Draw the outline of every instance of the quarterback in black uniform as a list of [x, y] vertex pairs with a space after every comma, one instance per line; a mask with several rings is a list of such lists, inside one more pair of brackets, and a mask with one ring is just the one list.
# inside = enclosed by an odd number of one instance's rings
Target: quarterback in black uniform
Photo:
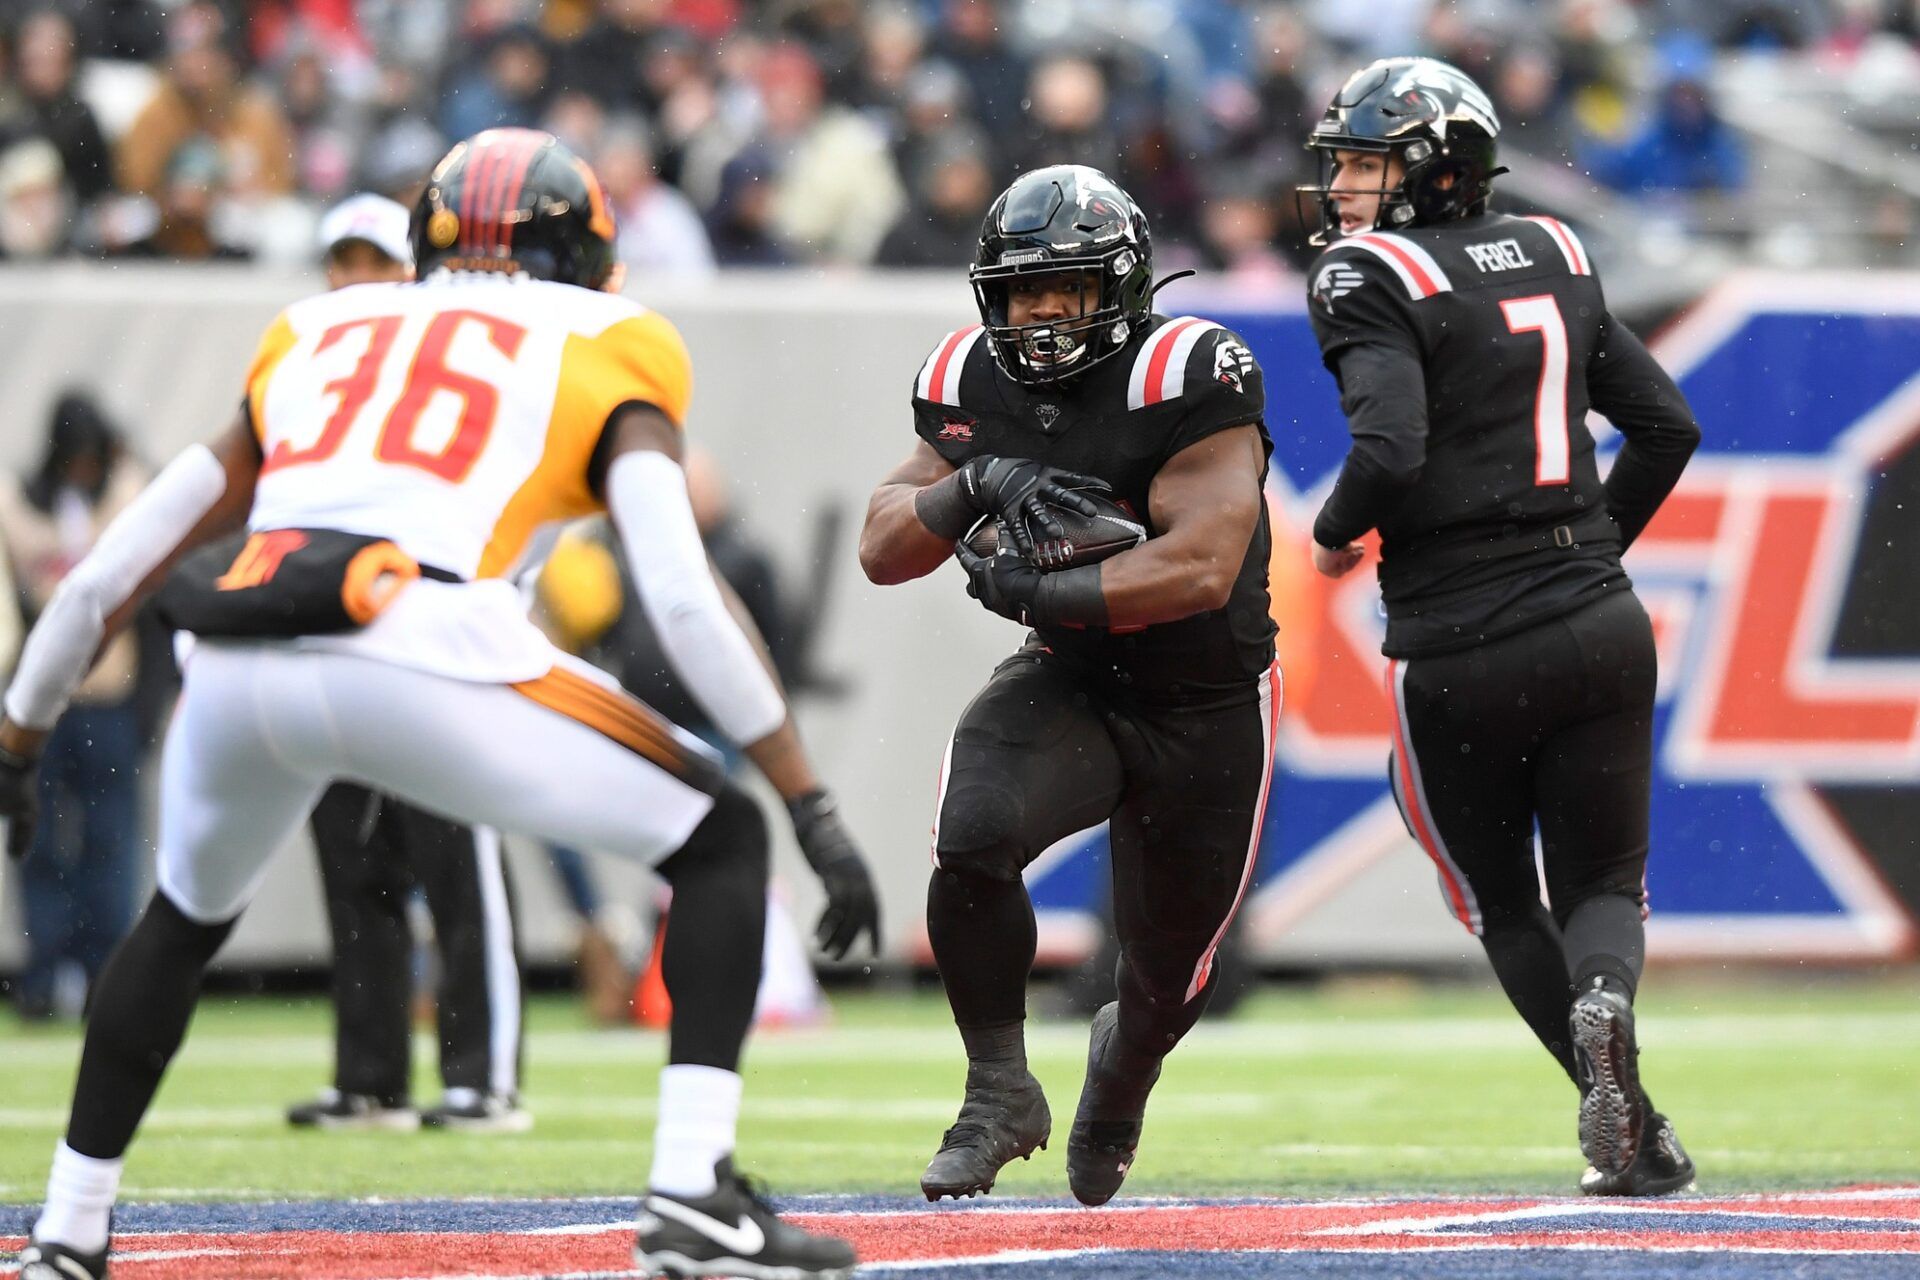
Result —
[[[1682, 394], [1630, 331], [1610, 316], [1593, 266], [1577, 236], [1559, 221], [1489, 213], [1499, 122], [1481, 89], [1456, 68], [1426, 58], [1393, 58], [1364, 67], [1343, 86], [1308, 143], [1321, 156], [1323, 183], [1304, 189], [1319, 205], [1327, 249], [1309, 275], [1310, 313], [1327, 368], [1337, 377], [1354, 444], [1313, 529], [1315, 567], [1338, 578], [1361, 560], [1360, 536], [1379, 529], [1389, 677], [1396, 714], [1390, 778], [1409, 830], [1435, 861], [1450, 909], [1482, 942], [1515, 1008], [1582, 1091], [1578, 1126], [1589, 1194], [1661, 1194], [1690, 1184], [1694, 1166], [1639, 1084], [1632, 1004], [1642, 965], [1656, 659], [1651, 627], [1619, 560], [1677, 481], [1700, 435]], [[1604, 484], [1585, 422], [1589, 408], [1607, 416], [1625, 441]], [[1537, 823], [1549, 905], [1541, 902], [1533, 848]]]
[[1118, 1190], [1135, 1155], [1146, 1101], [1165, 1055], [1196, 1021], [1211, 991], [1214, 953], [1247, 887], [1256, 853], [1280, 698], [1266, 588], [1269, 536], [1262, 487], [1268, 453], [1261, 370], [1236, 335], [1204, 319], [1155, 315], [1148, 222], [1126, 192], [1092, 168], [1060, 165], [1023, 174], [990, 207], [971, 274], [983, 324], [949, 334], [921, 366], [912, 400], [919, 445], [874, 492], [862, 537], [861, 561], [875, 583], [897, 583], [931, 573], [981, 515], [1045, 526], [1045, 507], [1080, 507], [1074, 489], [1094, 480], [1147, 526], [1147, 540], [1102, 562], [1044, 574], [1020, 555], [962, 556], [972, 594], [991, 610], [1034, 628], [963, 713], [943, 766], [928, 909], [929, 938], [970, 1060], [964, 1103], [921, 1180], [928, 1199], [987, 1191], [1005, 1163], [1045, 1145], [1052, 1128], [1047, 1102], [1026, 1064], [1022, 1028], [1036, 926], [1021, 871], [1047, 847], [1072, 833], [1110, 820], [1116, 925], [1122, 948], [1118, 1000], [1095, 1015], [1086, 1078], [1068, 1144], [1069, 1185], [1082, 1203], [1102, 1204]]

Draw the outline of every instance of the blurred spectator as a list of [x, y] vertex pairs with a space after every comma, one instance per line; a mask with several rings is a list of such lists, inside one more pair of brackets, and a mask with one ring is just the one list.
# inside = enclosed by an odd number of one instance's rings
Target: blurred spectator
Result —
[[669, 5], [663, 0], [602, 0], [590, 24], [558, 48], [556, 79], [568, 89], [583, 93], [610, 110], [651, 109], [659, 104], [649, 96], [644, 69], [650, 51], [662, 33]]
[[117, 184], [122, 191], [156, 198], [168, 182], [184, 145], [198, 137], [216, 145], [221, 193], [245, 198], [286, 193], [294, 187], [294, 142], [291, 127], [270, 92], [243, 84], [235, 55], [224, 43], [224, 20], [215, 4], [193, 0], [172, 14], [168, 25], [169, 63], [156, 93], [119, 142], [116, 163]]
[[960, 268], [974, 260], [985, 210], [995, 193], [993, 178], [981, 150], [963, 138], [950, 136], [943, 153], [930, 156], [914, 180], [910, 204], [880, 247], [876, 261], [881, 266], [927, 268]]
[[393, 199], [410, 208], [416, 203], [434, 167], [449, 149], [449, 143], [432, 125], [417, 117], [400, 116], [373, 135], [361, 157], [358, 186]]
[[1591, 175], [1603, 184], [1628, 193], [1728, 191], [1739, 189], [1745, 181], [1744, 155], [1736, 135], [1714, 112], [1706, 79], [1712, 50], [1695, 35], [1675, 34], [1662, 41], [1660, 48], [1663, 79], [1652, 114], [1640, 130], [1617, 147], [1596, 147], [1585, 157]]
[[904, 204], [904, 193], [883, 135], [868, 121], [847, 108], [826, 102], [822, 72], [806, 49], [790, 42], [770, 48], [760, 62], [757, 78], [763, 113], [763, 129], [754, 143], [771, 161], [774, 178], [772, 215], [775, 234], [796, 257], [851, 263], [869, 262]]
[[905, 87], [905, 99], [897, 120], [893, 151], [900, 174], [911, 187], [921, 184], [931, 159], [951, 153], [954, 138], [979, 149], [991, 172], [995, 167], [995, 154], [983, 133], [972, 122], [966, 111], [967, 83], [954, 68], [944, 62], [930, 61], [915, 67]]
[[307, 194], [332, 200], [345, 191], [353, 177], [353, 161], [358, 132], [351, 107], [342, 97], [321, 46], [298, 31], [281, 43], [279, 51], [279, 96], [293, 134], [294, 168], [299, 188]]
[[[140, 833], [138, 773], [145, 743], [137, 684], [140, 639], [129, 629], [109, 641], [46, 745], [39, 776], [41, 822], [20, 875], [29, 953], [14, 994], [24, 1017], [78, 1016], [88, 986], [129, 924], [137, 888]], [[54, 406], [42, 461], [25, 480], [0, 479], [0, 533], [31, 620], [43, 609], [63, 577], [90, 548], [103, 527], [142, 489], [147, 473], [126, 454], [121, 438], [88, 395], [69, 391]]]
[[645, 131], [635, 122], [609, 128], [594, 165], [603, 183], [619, 229], [618, 254], [633, 277], [708, 275], [716, 268], [714, 252], [701, 217], [682, 193], [660, 180], [654, 170], [651, 146]]
[[1577, 142], [1576, 131], [1558, 96], [1559, 72], [1551, 51], [1534, 44], [1518, 44], [1508, 51], [1489, 87], [1502, 127], [1501, 145], [1555, 164], [1572, 164]]
[[16, 261], [47, 259], [61, 253], [68, 246], [72, 204], [64, 182], [60, 155], [51, 143], [41, 138], [31, 138], [0, 151], [0, 258]]
[[1203, 261], [1209, 270], [1222, 273], [1236, 289], [1279, 292], [1295, 277], [1287, 258], [1275, 247], [1281, 221], [1279, 194], [1253, 172], [1220, 176], [1215, 182], [1201, 208], [1200, 241]]
[[763, 267], [788, 265], [793, 260], [773, 232], [773, 194], [771, 166], [758, 151], [749, 151], [733, 158], [722, 171], [719, 192], [706, 218], [717, 263], [726, 266]]
[[14, 37], [17, 75], [27, 129], [49, 141], [60, 154], [64, 183], [75, 209], [90, 202], [109, 190], [112, 180], [110, 151], [93, 112], [77, 95], [77, 35], [71, 19], [56, 9], [40, 9], [26, 17]]
[[21, 617], [19, 590], [13, 574], [11, 558], [3, 537], [0, 537], [0, 676], [10, 677], [24, 637], [24, 625]]
[[783, 33], [805, 47], [824, 77], [829, 97], [842, 102], [856, 102], [866, 41], [862, 27], [863, 15], [860, 0], [789, 0], [788, 11], [781, 25]]
[[876, 113], [877, 122], [902, 109], [909, 84], [925, 53], [925, 32], [919, 20], [907, 9], [888, 7], [873, 11], [866, 25], [859, 65], [843, 97], [851, 104]]
[[1000, 0], [940, 0], [941, 23], [932, 48], [939, 57], [955, 67], [967, 81], [980, 118], [994, 137], [1007, 137], [1021, 126], [1028, 77], [1026, 62], [1008, 43]]
[[1109, 123], [1106, 77], [1096, 64], [1079, 56], [1061, 55], [1039, 62], [1033, 69], [1029, 91], [1031, 103], [1027, 126], [1015, 158], [1015, 168], [1023, 170], [1054, 164], [1083, 164], [1112, 173], [1121, 155], [1119, 140]]
[[608, 112], [598, 101], [583, 92], [569, 89], [561, 92], [553, 98], [539, 127], [551, 133], [577, 155], [592, 160], [597, 158], [604, 144], [604, 135], [608, 126]]
[[221, 152], [211, 140], [201, 135], [182, 142], [170, 157], [157, 198], [140, 202], [113, 234], [121, 237], [107, 246], [109, 255], [136, 258], [154, 258], [181, 261], [246, 260], [252, 256], [250, 249], [230, 242], [222, 235], [214, 216], [219, 193], [225, 184]]
[[449, 139], [463, 139], [488, 128], [508, 126], [537, 127], [552, 93], [554, 65], [549, 43], [536, 27], [514, 23], [491, 36], [465, 65], [453, 73], [439, 105], [439, 126]]

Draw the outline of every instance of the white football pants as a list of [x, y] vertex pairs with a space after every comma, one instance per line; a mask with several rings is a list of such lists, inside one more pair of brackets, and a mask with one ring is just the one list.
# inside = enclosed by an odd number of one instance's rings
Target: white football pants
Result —
[[272, 856], [304, 821], [325, 786], [338, 778], [356, 781], [454, 819], [656, 863], [682, 846], [713, 805], [710, 791], [721, 776], [708, 747], [621, 692], [590, 666], [565, 659], [546, 677], [517, 686], [461, 681], [350, 654], [263, 644], [199, 644], [188, 663], [184, 691], [167, 739], [161, 770], [158, 887], [189, 918], [208, 925], [235, 917], [255, 895]]

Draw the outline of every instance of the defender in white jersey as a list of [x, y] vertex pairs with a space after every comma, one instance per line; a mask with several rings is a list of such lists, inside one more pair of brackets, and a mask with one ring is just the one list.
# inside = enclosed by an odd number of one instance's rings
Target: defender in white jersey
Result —
[[357, 780], [455, 818], [627, 855], [654, 864], [675, 888], [675, 922], [662, 963], [675, 1014], [636, 1259], [665, 1275], [839, 1276], [854, 1266], [849, 1245], [783, 1224], [732, 1170], [741, 1049], [758, 986], [768, 839], [760, 813], [699, 743], [542, 638], [504, 578], [540, 524], [606, 509], [620, 531], [651, 619], [692, 692], [788, 801], [800, 842], [828, 891], [819, 940], [834, 955], [879, 932], [871, 877], [807, 760], [769, 667], [707, 566], [678, 462], [692, 376], [684, 346], [667, 320], [617, 296], [612, 224], [597, 178], [548, 134], [494, 129], [456, 147], [437, 169], [412, 219], [421, 283], [361, 285], [297, 303], [272, 324], [251, 367], [241, 419], [211, 447], [195, 446], [170, 465], [72, 574], [29, 638], [0, 723], [0, 807], [11, 853], [30, 832], [33, 758], [100, 644], [186, 552], [244, 522], [252, 536], [229, 563], [186, 560], [161, 596], [177, 622], [200, 633], [162, 765], [158, 892], [97, 985], [70, 1121], [21, 1270], [22, 1280], [105, 1276], [109, 1220], [125, 1149], [184, 1033], [204, 969], [261, 881], [268, 859], [334, 779]]

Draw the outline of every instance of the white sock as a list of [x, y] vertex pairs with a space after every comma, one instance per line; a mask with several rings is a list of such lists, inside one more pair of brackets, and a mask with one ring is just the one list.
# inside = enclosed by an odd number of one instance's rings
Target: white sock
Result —
[[716, 1190], [714, 1165], [734, 1149], [743, 1084], [739, 1074], [702, 1065], [670, 1065], [662, 1069], [650, 1190], [682, 1197], [705, 1196]]
[[46, 1205], [33, 1230], [36, 1239], [62, 1244], [84, 1253], [93, 1253], [105, 1248], [109, 1237], [109, 1222], [124, 1164], [124, 1159], [99, 1160], [73, 1151], [63, 1140], [56, 1150], [49, 1179]]

